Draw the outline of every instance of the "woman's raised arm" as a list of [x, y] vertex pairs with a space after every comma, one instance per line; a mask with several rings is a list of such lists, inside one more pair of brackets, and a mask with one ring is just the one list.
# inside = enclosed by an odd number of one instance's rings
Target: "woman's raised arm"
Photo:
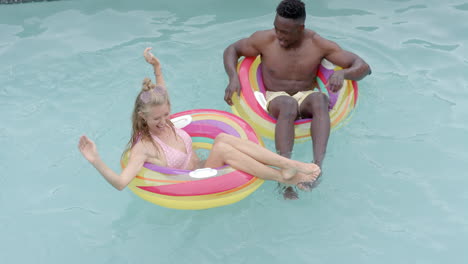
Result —
[[149, 47], [144, 50], [144, 54], [143, 54], [146, 61], [153, 66], [153, 68], [156, 80], [156, 85], [161, 86], [167, 89], [165, 83], [161, 68], [161, 66], [159, 60], [150, 52], [152, 48], [150, 47]]

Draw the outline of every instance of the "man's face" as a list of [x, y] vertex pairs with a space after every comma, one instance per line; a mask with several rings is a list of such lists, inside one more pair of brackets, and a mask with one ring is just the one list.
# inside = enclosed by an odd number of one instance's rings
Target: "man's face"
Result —
[[275, 30], [276, 36], [279, 42], [279, 45], [284, 48], [289, 48], [297, 42], [300, 38], [304, 29], [304, 25], [300, 24], [296, 21], [292, 19], [285, 18], [278, 15], [276, 15], [274, 23]]

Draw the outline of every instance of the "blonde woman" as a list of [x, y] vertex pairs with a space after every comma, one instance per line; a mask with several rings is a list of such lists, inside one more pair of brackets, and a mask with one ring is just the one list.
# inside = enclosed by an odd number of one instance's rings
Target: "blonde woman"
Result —
[[[80, 137], [78, 147], [82, 154], [112, 186], [119, 190], [124, 189], [137, 174], [146, 162], [168, 167], [191, 170], [199, 168], [201, 163], [192, 148], [192, 141], [190, 137], [184, 130], [175, 128], [169, 118], [171, 106], [159, 60], [150, 52], [151, 48], [145, 48], [144, 57], [153, 67], [156, 80], [156, 85], [148, 78], [143, 79], [142, 89], [136, 98], [132, 118], [132, 135], [127, 148], [131, 152], [127, 167], [119, 174], [110, 169], [99, 156], [95, 143], [85, 135]], [[296, 186], [302, 190], [309, 191], [320, 172], [320, 168], [312, 163], [304, 163], [285, 158], [252, 142], [225, 134], [219, 134], [215, 139], [208, 158], [204, 162], [203, 167], [217, 168], [227, 164], [236, 169], [266, 180], [271, 180]]]

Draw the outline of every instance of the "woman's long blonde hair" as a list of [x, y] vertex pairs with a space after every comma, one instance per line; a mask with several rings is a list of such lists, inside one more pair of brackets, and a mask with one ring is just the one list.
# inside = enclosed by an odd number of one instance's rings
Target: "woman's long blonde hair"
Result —
[[[143, 140], [151, 142], [158, 151], [160, 149], [155, 145], [154, 141], [151, 137], [147, 123], [140, 115], [141, 112], [145, 116], [149, 111], [149, 107], [159, 106], [164, 104], [168, 104], [169, 108], [171, 106], [167, 89], [163, 86], [157, 85], [153, 83], [150, 78], [145, 78], [142, 83], [142, 88], [140, 92], [136, 98], [134, 108], [131, 119], [132, 119], [132, 128], [131, 137], [126, 149], [124, 153], [125, 153], [135, 145], [138, 141]], [[173, 123], [168, 119], [168, 123], [173, 130], [174, 128]]]

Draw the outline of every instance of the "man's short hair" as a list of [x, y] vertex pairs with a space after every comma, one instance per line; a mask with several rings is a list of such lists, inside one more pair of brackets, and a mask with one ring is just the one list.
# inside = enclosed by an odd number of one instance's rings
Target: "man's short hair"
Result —
[[277, 7], [276, 11], [278, 15], [282, 17], [299, 21], [303, 23], [304, 22], [306, 17], [305, 4], [300, 0], [282, 0]]

